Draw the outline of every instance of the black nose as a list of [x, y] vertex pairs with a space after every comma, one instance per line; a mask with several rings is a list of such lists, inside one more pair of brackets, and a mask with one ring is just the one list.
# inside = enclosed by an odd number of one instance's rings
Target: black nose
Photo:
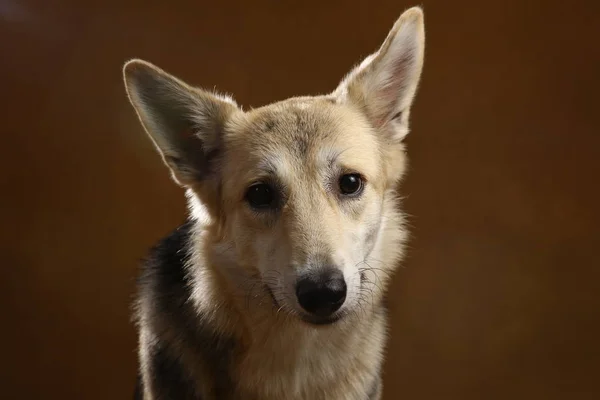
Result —
[[342, 272], [334, 268], [328, 268], [319, 271], [311, 273], [299, 280], [296, 286], [296, 294], [300, 305], [308, 312], [320, 317], [326, 317], [332, 314], [340, 308], [345, 301], [347, 288]]

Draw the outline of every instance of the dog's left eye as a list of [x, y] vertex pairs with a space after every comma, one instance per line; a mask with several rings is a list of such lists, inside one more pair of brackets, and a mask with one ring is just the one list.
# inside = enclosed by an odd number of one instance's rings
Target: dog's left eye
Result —
[[339, 182], [339, 186], [340, 192], [344, 195], [356, 195], [360, 194], [364, 186], [362, 178], [359, 174], [345, 174], [340, 177]]
[[250, 206], [256, 209], [260, 209], [273, 208], [276, 204], [276, 192], [274, 188], [268, 184], [264, 183], [258, 183], [251, 186], [247, 191], [245, 197]]

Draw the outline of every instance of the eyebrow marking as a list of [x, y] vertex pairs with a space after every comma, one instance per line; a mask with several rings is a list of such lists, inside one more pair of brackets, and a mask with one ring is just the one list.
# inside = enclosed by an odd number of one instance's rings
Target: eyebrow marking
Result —
[[351, 146], [342, 150], [330, 148], [328, 151], [329, 152], [326, 157], [328, 166], [329, 168], [333, 168], [339, 157], [345, 152], [351, 149], [352, 148]]
[[277, 168], [274, 162], [270, 159], [264, 159], [256, 166], [256, 170], [262, 174], [269, 175], [275, 175]]
[[271, 154], [263, 159], [253, 168], [248, 172], [260, 175], [265, 178], [270, 178], [285, 179], [285, 178], [289, 171], [289, 167], [286, 161], [285, 154]]

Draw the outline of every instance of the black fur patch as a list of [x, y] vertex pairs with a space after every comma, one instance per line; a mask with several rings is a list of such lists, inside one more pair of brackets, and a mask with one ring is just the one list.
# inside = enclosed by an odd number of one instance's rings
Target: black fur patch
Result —
[[[232, 389], [229, 368], [232, 352], [235, 344], [232, 338], [223, 336], [210, 327], [202, 324], [203, 318], [191, 303], [191, 281], [186, 265], [189, 254], [190, 233], [193, 222], [187, 222], [157, 244], [151, 251], [144, 265], [138, 282], [141, 295], [152, 300], [152, 315], [175, 336], [179, 344], [183, 343], [185, 348], [193, 349], [200, 357], [198, 361], [208, 368], [211, 382], [202, 382], [202, 385], [210, 387], [217, 398], [225, 397]], [[194, 395], [196, 383], [190, 380], [180, 359], [173, 349], [181, 347], [165, 341], [160, 332], [153, 332], [159, 340], [156, 347], [151, 350], [151, 362], [153, 389], [162, 394], [158, 398], [189, 399], [199, 399]]]
[[150, 366], [152, 373], [152, 377], [150, 385], [153, 391], [154, 398], [161, 399], [170, 399], [201, 400], [200, 396], [196, 395], [194, 384], [186, 374], [181, 363], [177, 360], [176, 356], [171, 354], [159, 345], [154, 348], [151, 352], [151, 362]]

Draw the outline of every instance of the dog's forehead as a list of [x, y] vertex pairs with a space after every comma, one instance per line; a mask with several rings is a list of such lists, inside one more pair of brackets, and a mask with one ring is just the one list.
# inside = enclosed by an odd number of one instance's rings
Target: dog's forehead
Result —
[[250, 122], [248, 128], [255, 141], [271, 141], [280, 143], [291, 144], [298, 150], [306, 150], [311, 143], [317, 141], [321, 143], [338, 130], [339, 126], [339, 110], [330, 102], [324, 99], [290, 99], [257, 109], [249, 115]]
[[280, 151], [292, 152], [303, 158], [321, 148], [329, 146], [351, 145], [352, 143], [369, 142], [374, 141], [365, 119], [345, 106], [338, 104], [332, 99], [328, 97], [305, 97], [289, 99], [253, 110], [247, 113], [243, 123], [238, 126], [237, 142], [248, 148], [254, 148], [258, 150], [264, 150], [268, 149]]
[[242, 180], [253, 180], [257, 175], [275, 173], [283, 179], [295, 179], [299, 173], [308, 177], [330, 168], [336, 164], [374, 174], [377, 167], [378, 142], [365, 118], [357, 111], [336, 103], [325, 96], [314, 98], [294, 98], [250, 111], [236, 125], [229, 135], [228, 153], [235, 163], [229, 165]]

